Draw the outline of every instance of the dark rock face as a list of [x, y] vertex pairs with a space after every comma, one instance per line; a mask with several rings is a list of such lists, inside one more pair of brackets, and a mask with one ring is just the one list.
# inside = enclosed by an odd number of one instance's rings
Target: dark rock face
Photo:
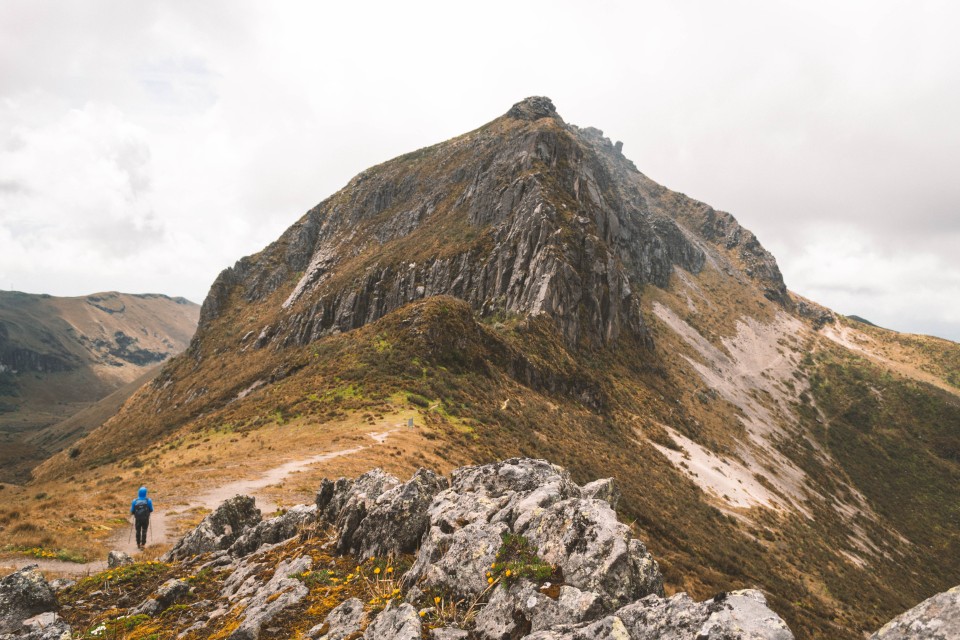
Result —
[[0, 637], [4, 634], [17, 634], [30, 631], [24, 628], [24, 622], [36, 615], [57, 610], [59, 606], [54, 592], [34, 564], [10, 574], [0, 579]]
[[284, 300], [278, 322], [258, 328], [257, 348], [303, 345], [331, 333], [359, 328], [408, 303], [430, 296], [447, 295], [465, 300], [479, 315], [514, 314], [530, 317], [544, 315], [553, 320], [571, 344], [610, 344], [626, 333], [650, 341], [640, 310], [639, 291], [647, 284], [665, 288], [675, 267], [698, 273], [705, 265], [707, 244], [738, 249], [747, 276], [761, 283], [769, 298], [785, 305], [789, 301], [775, 260], [730, 215], [710, 210], [685, 228], [663, 198], [666, 190], [643, 176], [599, 130], [565, 124], [548, 98], [532, 97], [513, 106], [505, 116], [469, 134], [395, 159], [361, 173], [343, 190], [318, 205], [259, 255], [242, 259], [218, 277], [203, 305], [198, 341], [206, 329], [237, 300], [261, 301], [277, 293]]
[[892, 620], [870, 637], [870, 640], [946, 640], [960, 638], [960, 585], [945, 592], [935, 595]]

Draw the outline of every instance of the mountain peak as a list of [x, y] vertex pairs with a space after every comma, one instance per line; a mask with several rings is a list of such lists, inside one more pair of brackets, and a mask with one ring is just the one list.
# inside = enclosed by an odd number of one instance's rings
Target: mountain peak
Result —
[[514, 119], [532, 121], [547, 117], [554, 118], [562, 122], [562, 119], [557, 112], [553, 103], [549, 97], [541, 96], [531, 96], [513, 105], [506, 115], [506, 116]]

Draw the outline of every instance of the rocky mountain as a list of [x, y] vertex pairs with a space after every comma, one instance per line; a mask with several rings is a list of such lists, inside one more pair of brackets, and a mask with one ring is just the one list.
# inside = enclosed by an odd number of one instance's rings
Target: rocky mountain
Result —
[[[568, 468], [574, 483], [613, 475], [623, 495], [616, 508], [658, 560], [666, 594], [684, 592], [703, 602], [722, 592], [758, 588], [799, 638], [860, 638], [910, 606], [960, 581], [960, 346], [947, 341], [899, 334], [844, 318], [787, 290], [774, 258], [732, 216], [659, 185], [640, 172], [600, 130], [566, 124], [547, 98], [529, 98], [475, 131], [370, 168], [303, 216], [274, 243], [221, 273], [203, 304], [198, 330], [186, 352], [167, 363], [155, 380], [98, 430], [36, 469], [30, 493], [52, 487], [78, 499], [113, 497], [103, 483], [142, 482], [182, 498], [182, 486], [237, 478], [237, 459], [249, 470], [333, 450], [343, 453], [342, 440], [376, 431], [396, 432], [402, 419], [404, 448], [358, 446], [325, 465], [359, 474], [373, 466], [404, 474], [421, 465], [439, 471], [518, 456], [544, 458]], [[25, 492], [5, 499], [20, 513], [32, 498]], [[47, 532], [37, 523], [38, 532], [17, 534], [24, 545]], [[278, 490], [302, 498], [302, 480]]]
[[[791, 640], [795, 636], [758, 590], [722, 592], [701, 603], [682, 592], [665, 598], [660, 567], [626, 524], [618, 521], [614, 509], [621, 496], [612, 478], [577, 486], [566, 471], [542, 460], [514, 459], [497, 463], [457, 469], [447, 478], [421, 468], [405, 483], [377, 468], [354, 479], [323, 480], [313, 505], [297, 505], [278, 517], [264, 519], [253, 498], [238, 495], [222, 503], [158, 562], [135, 563], [127, 554], [110, 552], [110, 570], [74, 582], [59, 580], [51, 587], [34, 568], [26, 568], [0, 579], [0, 639], [59, 640], [83, 633], [84, 637], [257, 639], [282, 638], [393, 640], [603, 640]], [[873, 638], [947, 639], [960, 631], [959, 587], [928, 600], [884, 626]]]
[[0, 462], [0, 481], [26, 480], [33, 465], [67, 446], [102, 421], [83, 429], [61, 429], [62, 434], [47, 433], [51, 427], [143, 376], [149, 370], [186, 347], [194, 331], [198, 317], [198, 306], [184, 299], [157, 295], [134, 295], [111, 292], [73, 298], [0, 291], [0, 436], [4, 444]]

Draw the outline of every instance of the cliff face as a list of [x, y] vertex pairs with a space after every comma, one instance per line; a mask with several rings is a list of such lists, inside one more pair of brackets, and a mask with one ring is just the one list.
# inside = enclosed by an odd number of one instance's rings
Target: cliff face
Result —
[[639, 292], [645, 284], [666, 287], [676, 265], [695, 274], [705, 265], [704, 242], [740, 248], [749, 276], [764, 283], [772, 298], [786, 304], [785, 289], [774, 259], [728, 215], [683, 199], [700, 216], [697, 226], [683, 229], [663, 201], [674, 196], [642, 175], [599, 130], [567, 125], [547, 98], [530, 98], [514, 106], [505, 116], [459, 138], [403, 156], [363, 172], [338, 193], [314, 208], [260, 255], [244, 259], [220, 275], [203, 306], [199, 339], [237, 295], [248, 302], [261, 301], [280, 289], [284, 299], [274, 322], [258, 331], [257, 347], [303, 345], [331, 332], [355, 329], [417, 299], [446, 294], [466, 300], [482, 316], [543, 314], [555, 321], [570, 344], [609, 344], [625, 331], [645, 335]]

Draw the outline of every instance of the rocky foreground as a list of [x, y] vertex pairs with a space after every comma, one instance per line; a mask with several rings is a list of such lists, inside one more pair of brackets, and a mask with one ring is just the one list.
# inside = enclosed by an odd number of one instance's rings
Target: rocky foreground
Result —
[[[449, 479], [421, 469], [405, 484], [378, 468], [355, 479], [324, 480], [313, 505], [302, 505], [265, 521], [250, 497], [238, 496], [223, 503], [158, 562], [134, 563], [122, 554], [111, 554], [109, 571], [78, 581], [48, 583], [36, 569], [26, 568], [0, 579], [0, 639], [137, 638], [276, 638], [414, 640], [421, 638], [495, 640], [671, 639], [676, 640], [791, 639], [794, 635], [757, 590], [726, 592], [699, 604], [683, 593], [665, 599], [660, 569], [645, 547], [614, 514], [619, 492], [610, 478], [578, 487], [564, 470], [541, 460], [514, 459], [503, 462], [454, 470]], [[960, 638], [960, 588], [931, 598], [885, 626], [874, 638]]]

